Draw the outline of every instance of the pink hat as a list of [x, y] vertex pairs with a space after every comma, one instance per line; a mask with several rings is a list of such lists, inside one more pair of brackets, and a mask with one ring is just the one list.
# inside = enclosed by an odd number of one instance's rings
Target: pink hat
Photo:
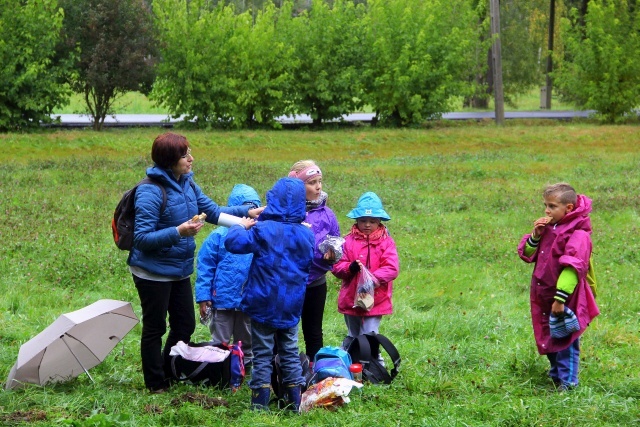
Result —
[[305, 182], [317, 176], [322, 176], [322, 173], [320, 169], [317, 165], [314, 164], [305, 168], [298, 172], [294, 171], [289, 172], [288, 177], [297, 178]]

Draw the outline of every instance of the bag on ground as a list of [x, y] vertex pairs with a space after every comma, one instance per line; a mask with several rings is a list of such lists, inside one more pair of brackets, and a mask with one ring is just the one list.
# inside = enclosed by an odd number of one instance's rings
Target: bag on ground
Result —
[[[375, 384], [383, 383], [390, 384], [397, 374], [401, 363], [401, 359], [397, 349], [388, 338], [383, 335], [372, 332], [360, 335], [354, 338], [349, 345], [348, 352], [355, 363], [361, 363], [363, 366], [363, 380]], [[380, 350], [381, 347], [385, 350], [393, 364], [391, 371], [387, 370], [385, 364], [380, 358]]]
[[133, 246], [133, 241], [135, 217], [135, 196], [137, 188], [143, 184], [153, 184], [158, 186], [162, 191], [163, 198], [160, 213], [164, 211], [167, 201], [166, 191], [161, 184], [147, 177], [138, 182], [133, 188], [125, 192], [115, 209], [111, 225], [114, 242], [119, 249], [124, 250], [130, 250]]
[[348, 368], [352, 362], [351, 357], [348, 352], [338, 347], [328, 346], [324, 346], [315, 354], [311, 377], [308, 383], [309, 385], [318, 383], [328, 377], [353, 379], [352, 375]]
[[209, 342], [201, 343], [189, 343], [189, 347], [200, 347], [211, 346], [228, 351], [228, 355], [223, 361], [219, 362], [196, 361], [187, 359], [181, 355], [175, 355], [170, 357], [170, 371], [173, 380], [190, 384], [223, 388], [230, 388], [234, 391], [238, 389], [242, 384], [245, 378], [244, 357], [241, 347], [241, 343], [230, 345], [213, 345]]

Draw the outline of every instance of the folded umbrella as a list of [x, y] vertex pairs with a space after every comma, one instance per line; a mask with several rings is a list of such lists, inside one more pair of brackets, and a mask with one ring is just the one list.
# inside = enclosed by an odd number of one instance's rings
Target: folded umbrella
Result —
[[41, 385], [54, 382], [61, 382], [78, 376], [85, 372], [93, 382], [88, 370], [102, 362], [110, 352], [139, 321], [132, 308], [131, 303], [123, 301], [103, 299], [74, 312], [63, 314], [39, 334], [21, 346], [17, 361], [12, 368], [5, 385], [5, 389], [21, 388], [26, 382]]

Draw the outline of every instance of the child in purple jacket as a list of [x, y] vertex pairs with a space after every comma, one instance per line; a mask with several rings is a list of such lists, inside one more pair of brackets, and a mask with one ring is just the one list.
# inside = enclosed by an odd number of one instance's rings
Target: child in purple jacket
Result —
[[[567, 390], [578, 385], [578, 373], [580, 350], [579, 338], [589, 324], [599, 313], [594, 294], [588, 282], [594, 282], [591, 258], [592, 251], [590, 214], [591, 210], [591, 200], [583, 195], [577, 195], [573, 187], [565, 183], [558, 183], [547, 187], [543, 193], [545, 209], [545, 216], [534, 221], [533, 232], [523, 237], [518, 247], [519, 257], [526, 262], [535, 264], [530, 287], [531, 315], [538, 352], [547, 356], [551, 366], [549, 375], [560, 391]], [[561, 321], [573, 312], [577, 318], [580, 329], [560, 338], [552, 337], [550, 326], [550, 318]]]
[[307, 281], [305, 297], [301, 319], [301, 325], [305, 343], [305, 351], [308, 357], [313, 360], [318, 350], [324, 346], [322, 324], [327, 292], [326, 273], [331, 270], [336, 260], [335, 254], [331, 249], [324, 253], [319, 250], [319, 245], [329, 236], [340, 236], [340, 231], [337, 219], [334, 213], [327, 205], [327, 193], [322, 190], [323, 173], [313, 160], [303, 160], [295, 163], [287, 176], [300, 179], [304, 182], [306, 193], [306, 217], [304, 222], [310, 227], [315, 239], [314, 252], [310, 273]]

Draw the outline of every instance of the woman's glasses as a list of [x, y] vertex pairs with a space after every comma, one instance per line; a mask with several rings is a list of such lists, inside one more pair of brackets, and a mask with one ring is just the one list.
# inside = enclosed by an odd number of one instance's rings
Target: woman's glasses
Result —
[[181, 156], [181, 158], [186, 159], [189, 157], [192, 157], [191, 153], [191, 149], [189, 148], [188, 147], [187, 152], [185, 155]]

